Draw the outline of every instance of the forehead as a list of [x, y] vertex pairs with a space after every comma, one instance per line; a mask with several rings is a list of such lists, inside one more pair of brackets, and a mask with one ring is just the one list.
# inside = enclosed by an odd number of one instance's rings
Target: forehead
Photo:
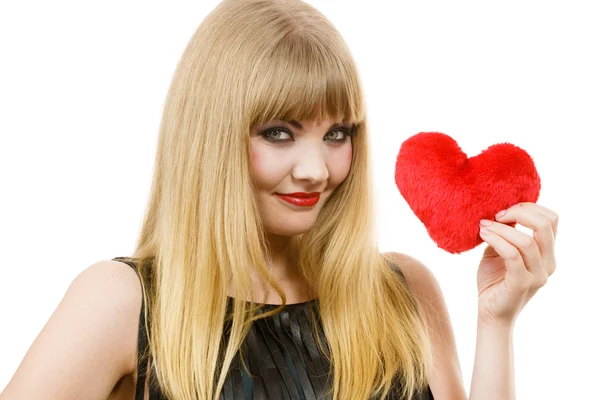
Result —
[[279, 119], [278, 122], [284, 122], [293, 126], [299, 129], [304, 129], [308, 127], [317, 127], [321, 125], [329, 125], [333, 123], [335, 125], [343, 123], [345, 121], [335, 121], [332, 119], [327, 119], [319, 121], [317, 120], [300, 120], [300, 121], [293, 119]]
[[347, 124], [347, 121], [337, 121], [331, 118], [329, 118], [322, 120], [299, 120], [288, 118], [276, 118], [269, 121], [265, 121], [264, 123], [256, 124], [259, 125], [274, 123], [284, 123], [294, 127], [300, 130], [303, 130], [311, 128], [317, 128], [321, 126], [335, 127]]

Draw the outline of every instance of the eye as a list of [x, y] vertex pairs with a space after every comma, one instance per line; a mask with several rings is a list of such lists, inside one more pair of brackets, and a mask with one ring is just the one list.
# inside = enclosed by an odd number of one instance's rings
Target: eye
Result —
[[330, 132], [326, 135], [326, 136], [332, 133], [337, 134], [333, 136], [333, 137], [337, 137], [340, 132], [342, 133], [342, 138], [332, 139], [329, 140], [336, 143], [345, 143], [352, 134], [349, 128], [340, 128], [342, 129], [337, 129]]
[[275, 134], [279, 133], [283, 133], [289, 135], [291, 135], [289, 133], [284, 130], [280, 128], [272, 128], [274, 129], [269, 129], [260, 133], [261, 136], [268, 141], [273, 142], [285, 142], [288, 140], [278, 140], [277, 137], [279, 137]]
[[[286, 142], [293, 141], [293, 135], [284, 128], [277, 127], [268, 129], [259, 134], [266, 140], [273, 143], [282, 142]], [[337, 143], [341, 144], [346, 142], [348, 138], [354, 135], [356, 133], [352, 127], [341, 127], [343, 128], [336, 129], [329, 132], [325, 135], [324, 140], [331, 142]], [[281, 133], [292, 136], [292, 140], [287, 140], [277, 139], [277, 134]], [[340, 131], [344, 136], [341, 138], [336, 138], [339, 134]], [[325, 139], [329, 137], [331, 139]], [[331, 135], [333, 133], [336, 135]]]

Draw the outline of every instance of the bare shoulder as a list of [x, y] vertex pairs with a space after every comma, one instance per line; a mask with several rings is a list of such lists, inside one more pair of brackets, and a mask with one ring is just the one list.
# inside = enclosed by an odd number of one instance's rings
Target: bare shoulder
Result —
[[383, 253], [393, 259], [405, 277], [407, 283], [423, 307], [425, 318], [428, 322], [434, 361], [428, 375], [428, 379], [434, 398], [451, 399], [468, 399], [464, 385], [456, 346], [456, 342], [447, 305], [440, 285], [432, 270], [421, 261], [409, 255], [395, 252]]
[[129, 265], [112, 260], [100, 260], [85, 269], [73, 279], [64, 296], [28, 350], [9, 383], [0, 395], [0, 399], [7, 400], [26, 398], [97, 399], [106, 399], [120, 380], [133, 372], [137, 355], [137, 336], [142, 297], [140, 283], [136, 273]]
[[441, 289], [437, 280], [431, 269], [419, 260], [407, 254], [396, 252], [386, 252], [385, 255], [392, 259], [405, 277], [407, 282], [413, 291], [424, 292], [430, 292], [431, 289]]
[[444, 312], [447, 308], [445, 302], [440, 284], [431, 269], [422, 262], [416, 258], [406, 254], [395, 252], [383, 253], [391, 258], [398, 267], [406, 279], [408, 285], [428, 313], [425, 317], [438, 319], [445, 317]]
[[137, 356], [138, 334], [139, 321], [143, 295], [140, 280], [135, 270], [129, 265], [123, 262], [114, 260], [103, 260], [98, 263], [107, 269], [103, 272], [110, 277], [108, 279], [113, 279], [120, 298], [115, 299], [116, 302], [121, 304], [123, 312], [121, 321], [123, 322], [126, 366], [125, 370], [127, 375], [136, 371], [137, 367]]

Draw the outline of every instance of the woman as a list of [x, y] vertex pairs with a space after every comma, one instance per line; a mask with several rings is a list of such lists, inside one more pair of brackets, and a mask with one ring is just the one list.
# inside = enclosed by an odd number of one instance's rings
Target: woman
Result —
[[[337, 399], [365, 399], [372, 393], [390, 391], [391, 399], [427, 391], [425, 368], [429, 351], [426, 331], [411, 293], [375, 245], [364, 103], [357, 68], [340, 34], [324, 16], [302, 1], [229, 1], [223, 1], [206, 17], [189, 42], [175, 72], [164, 109], [149, 207], [132, 263], [142, 278], [149, 320], [151, 362], [150, 375], [166, 398], [180, 399], [243, 398], [243, 392], [260, 399], [313, 398], [335, 389]], [[276, 193], [319, 193], [318, 202], [308, 205], [292, 204]], [[337, 367], [327, 382], [329, 353]], [[253, 301], [266, 303], [262, 310], [245, 310]], [[284, 338], [286, 317], [290, 319], [289, 338]], [[292, 329], [297, 318], [298, 329], [295, 343]], [[263, 311], [267, 320], [253, 322]], [[394, 386], [404, 391], [391, 396]], [[316, 321], [318, 307], [323, 327]]]
[[[433, 399], [466, 398], [448, 313], [437, 280], [424, 265], [406, 254], [378, 252], [373, 222], [373, 199], [365, 105], [356, 65], [341, 35], [323, 15], [302, 1], [224, 0], [206, 17], [191, 39], [177, 67], [166, 100], [160, 130], [152, 189], [139, 241], [132, 256], [97, 262], [74, 281], [59, 308], [64, 331], [68, 320], [89, 317], [89, 326], [70, 347], [78, 362], [62, 365], [72, 383], [53, 381], [55, 396], [65, 399], [90, 398], [183, 399]], [[480, 267], [479, 332], [471, 399], [507, 398], [514, 388], [509, 336], [517, 314], [554, 269], [552, 246], [556, 229], [557, 214], [534, 204], [521, 204], [507, 210], [506, 219], [534, 228], [543, 246], [526, 239], [515, 229], [495, 221], [481, 237], [490, 244]], [[24, 392], [28, 366], [21, 366], [1, 399], [11, 400]], [[59, 322], [52, 322], [44, 336], [47, 346], [59, 337]], [[42, 349], [27, 355], [30, 366]], [[86, 372], [93, 385], [83, 388]], [[92, 371], [101, 359], [106, 369]], [[309, 195], [299, 200], [298, 192]]]

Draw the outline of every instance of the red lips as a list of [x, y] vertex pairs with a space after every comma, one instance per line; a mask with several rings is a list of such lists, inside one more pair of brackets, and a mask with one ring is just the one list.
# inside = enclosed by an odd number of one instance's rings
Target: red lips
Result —
[[309, 193], [303, 192], [295, 192], [293, 193], [276, 193], [278, 194], [286, 196], [297, 197], [303, 198], [312, 197], [316, 196], [320, 194], [320, 192], [313, 192]]
[[286, 194], [282, 194], [276, 193], [276, 195], [288, 203], [293, 204], [299, 206], [312, 206], [319, 202], [320, 197], [320, 193], [318, 192], [314, 195], [311, 193], [303, 193], [305, 192], [300, 193], [296, 192], [297, 193]]

